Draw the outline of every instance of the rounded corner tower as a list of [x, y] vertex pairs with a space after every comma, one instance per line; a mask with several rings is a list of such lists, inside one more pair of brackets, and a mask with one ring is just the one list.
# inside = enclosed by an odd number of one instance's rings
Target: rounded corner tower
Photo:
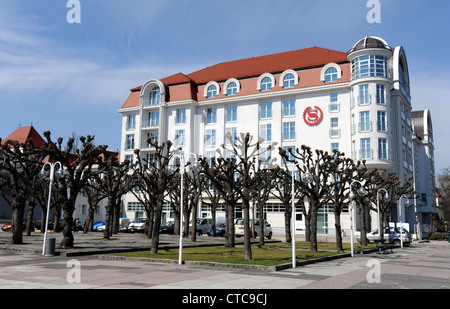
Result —
[[393, 142], [392, 131], [389, 127], [392, 121], [392, 109], [390, 99], [390, 94], [393, 84], [390, 67], [391, 59], [393, 55], [393, 50], [381, 37], [367, 36], [356, 43], [348, 53], [347, 58], [351, 65], [350, 91], [351, 103], [352, 159], [357, 160], [365, 160], [367, 168], [372, 169], [387, 170], [393, 166], [393, 158], [392, 147]]

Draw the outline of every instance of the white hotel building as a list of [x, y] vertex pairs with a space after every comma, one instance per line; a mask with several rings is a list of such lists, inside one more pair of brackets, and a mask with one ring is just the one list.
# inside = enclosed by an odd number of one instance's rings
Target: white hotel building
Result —
[[[123, 115], [121, 149], [122, 158], [134, 159], [133, 149], [139, 148], [144, 156], [151, 160], [153, 151], [147, 142], [149, 136], [159, 141], [171, 140], [186, 153], [193, 153], [205, 157], [214, 157], [220, 145], [226, 143], [225, 134], [229, 132], [236, 134], [248, 132], [256, 137], [263, 137], [268, 144], [276, 141], [280, 147], [299, 147], [304, 144], [316, 149], [331, 151], [337, 149], [355, 160], [365, 159], [369, 168], [376, 168], [389, 173], [395, 173], [402, 179], [406, 179], [423, 165], [432, 166], [431, 174], [426, 179], [434, 178], [433, 152], [429, 146], [427, 161], [417, 159], [416, 147], [423, 147], [412, 134], [410, 86], [406, 54], [401, 46], [391, 48], [382, 38], [366, 37], [358, 41], [348, 53], [316, 47], [221, 63], [206, 68], [187, 75], [180, 73], [160, 79], [151, 79], [141, 86], [131, 89], [131, 93], [119, 112]], [[415, 220], [414, 210], [418, 213], [419, 220], [429, 224], [429, 214], [436, 211], [429, 199], [423, 204], [407, 208], [401, 202], [401, 222], [409, 222], [413, 231]], [[279, 201], [272, 199], [267, 205], [264, 215], [276, 230], [282, 232], [284, 228], [284, 210]], [[334, 216], [331, 204], [319, 213], [319, 233], [334, 233]], [[142, 208], [130, 193], [125, 199], [126, 213], [130, 219], [144, 215]], [[432, 196], [435, 190], [434, 184], [418, 186], [426, 196]], [[198, 216], [210, 216], [208, 207], [201, 206]], [[343, 216], [344, 229], [349, 229], [349, 217], [347, 211]], [[272, 155], [281, 163], [281, 159], [276, 150]], [[171, 217], [170, 209], [166, 208], [166, 217]], [[297, 215], [301, 227], [301, 215]], [[432, 134], [426, 137], [432, 140]], [[397, 218], [395, 210], [393, 219]]]

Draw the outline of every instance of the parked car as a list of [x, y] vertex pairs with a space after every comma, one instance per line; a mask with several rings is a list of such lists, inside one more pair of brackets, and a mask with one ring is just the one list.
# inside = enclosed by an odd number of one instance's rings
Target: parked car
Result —
[[146, 219], [146, 217], [137, 217], [128, 227], [129, 231], [132, 232], [139, 232], [143, 233], [145, 229]]
[[[216, 224], [216, 230], [215, 235], [220, 237], [224, 237], [225, 235], [225, 230], [226, 226], [225, 223], [220, 223]], [[207, 234], [208, 236], [212, 236], [212, 228], [213, 227], [209, 228]]]
[[160, 234], [173, 234], [174, 232], [174, 222], [169, 222], [165, 225], [160, 226]]
[[96, 231], [98, 231], [98, 229], [100, 226], [104, 226], [107, 224], [103, 221], [97, 221], [95, 222], [94, 222], [93, 226], [93, 230]]
[[128, 218], [120, 218], [119, 221], [120, 226], [123, 226], [124, 224], [131, 223], [131, 220]]
[[[9, 224], [4, 224], [2, 227], [2, 231], [6, 232], [10, 232], [12, 229], [12, 223], [7, 223]], [[34, 219], [32, 227], [32, 231], [33, 231], [37, 228], [36, 227], [40, 226], [39, 222], [35, 220]], [[27, 219], [22, 222], [22, 231], [25, 231], [27, 223]]]
[[[197, 218], [196, 221], [196, 231], [198, 234], [199, 235], [207, 234], [208, 230], [211, 229], [212, 223], [212, 218]], [[193, 233], [192, 232], [192, 222], [190, 222], [189, 227], [189, 234]]]
[[[389, 243], [399, 245], [401, 244], [401, 239], [403, 240], [403, 244], [407, 246], [410, 245], [412, 240], [411, 235], [404, 227], [402, 233], [400, 233], [400, 229], [396, 227], [391, 227], [389, 228], [385, 228], [385, 232], [383, 236], [384, 240], [385, 243]], [[366, 234], [366, 236], [369, 242], [374, 242], [372, 243], [378, 242], [380, 238], [379, 235], [378, 229], [376, 229]], [[360, 240], [360, 238], [358, 235], [357, 239]]]
[[[235, 235], [236, 237], [240, 237], [244, 235], [244, 219], [242, 218], [237, 218], [235, 221]], [[264, 237], [266, 237], [271, 240], [273, 234], [271, 225], [265, 220], [264, 221]], [[256, 237], [261, 234], [261, 229], [259, 225], [259, 220], [257, 219], [253, 219], [253, 225], [255, 230], [254, 232], [254, 236]], [[252, 230], [252, 226], [250, 226], [250, 230]]]
[[96, 230], [97, 232], [101, 232], [105, 231], [106, 227], [106, 224], [98, 226]]
[[129, 225], [133, 222], [128, 222], [120, 226], [119, 227], [119, 232], [130, 232], [129, 227]]

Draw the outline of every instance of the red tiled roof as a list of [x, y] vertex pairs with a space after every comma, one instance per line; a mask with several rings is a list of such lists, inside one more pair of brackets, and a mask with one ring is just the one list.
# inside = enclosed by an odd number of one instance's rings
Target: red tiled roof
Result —
[[226, 62], [220, 63], [187, 75], [198, 84], [208, 83], [210, 81], [224, 81], [230, 78], [239, 78], [257, 76], [266, 73], [272, 73], [281, 72], [290, 69], [294, 70], [298, 69], [314, 67], [324, 65], [333, 62], [338, 63], [347, 62], [347, 53], [316, 47], [309, 48], [274, 54]]
[[45, 143], [44, 139], [41, 137], [39, 133], [35, 130], [33, 126], [28, 126], [26, 127], [20, 127], [3, 140], [2, 142], [11, 141], [16, 141], [20, 143], [26, 143], [27, 139], [32, 139], [34, 144], [35, 148], [41, 148]]
[[[207, 83], [211, 81], [222, 82], [232, 78], [242, 78], [259, 76], [264, 73], [279, 73], [289, 69], [296, 70], [310, 68], [319, 67], [329, 63], [343, 63], [348, 62], [347, 53], [318, 47], [309, 48], [244, 59], [225, 62], [220, 63], [186, 75], [182, 73], [178, 73], [159, 80], [168, 86], [173, 85], [190, 83], [199, 85]], [[139, 105], [139, 92], [143, 86], [139, 86], [131, 89], [132, 92], [122, 107], [123, 108], [134, 107]], [[195, 90], [191, 88], [189, 97], [195, 99], [196, 97]]]

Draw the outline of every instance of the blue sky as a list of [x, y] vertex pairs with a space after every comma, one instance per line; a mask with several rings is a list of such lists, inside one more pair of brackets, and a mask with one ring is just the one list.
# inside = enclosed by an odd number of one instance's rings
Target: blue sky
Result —
[[449, 20], [450, 0], [381, 0], [381, 23], [369, 24], [366, 17], [369, 10], [366, 0], [159, 0], [81, 0], [81, 24], [70, 24], [65, 17], [69, 11], [66, 0], [0, 0], [0, 104], [3, 116], [0, 122], [0, 136], [5, 137], [18, 127], [33, 124], [40, 133], [49, 129], [55, 139], [60, 136], [66, 138], [72, 135], [95, 135], [96, 144], [106, 144], [113, 150], [120, 149], [121, 117], [117, 112], [129, 94], [129, 89], [142, 84], [152, 78], [161, 78], [178, 72], [189, 73], [220, 62], [316, 46], [347, 52], [360, 39], [368, 34], [382, 37], [392, 46], [403, 46], [407, 53], [411, 82], [413, 110], [430, 109], [434, 125], [436, 173], [449, 166], [450, 146], [446, 124], [450, 110], [450, 59]]

